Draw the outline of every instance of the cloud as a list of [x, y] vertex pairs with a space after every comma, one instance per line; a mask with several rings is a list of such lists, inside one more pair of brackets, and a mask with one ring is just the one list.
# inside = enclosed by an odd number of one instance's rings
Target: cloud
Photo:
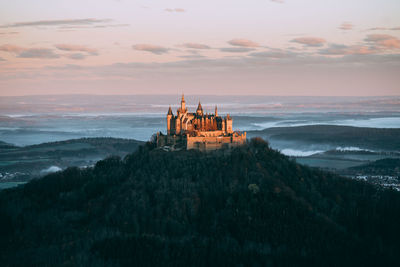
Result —
[[228, 48], [222, 48], [218, 49], [222, 52], [224, 52], [239, 53], [252, 51], [254, 50], [253, 48], [243, 47], [230, 47]]
[[280, 3], [284, 3], [284, 0], [269, 0], [272, 2]]
[[166, 53], [168, 53], [169, 49], [161, 46], [148, 44], [137, 44], [132, 46], [132, 48], [136, 50], [143, 51], [151, 52], [151, 53], [159, 55]]
[[51, 49], [45, 48], [26, 48], [14, 45], [7, 44], [5, 45], [0, 46], [0, 51], [3, 51], [16, 54], [17, 57], [22, 58], [45, 58], [50, 59], [57, 58], [61, 57], [59, 55], [54, 53], [55, 52]]
[[20, 53], [25, 50], [26, 50], [26, 49], [19, 46], [7, 44], [0, 46], [0, 51], [8, 52], [13, 53]]
[[350, 46], [338, 44], [331, 44], [328, 48], [322, 49], [318, 52], [322, 55], [364, 55], [373, 54], [377, 52], [376, 50], [368, 46], [360, 45], [354, 45]]
[[86, 58], [86, 55], [81, 53], [71, 53], [73, 54], [69, 54], [65, 55], [65, 57], [76, 60], [82, 60]]
[[186, 12], [186, 10], [182, 8], [167, 8], [165, 9], [164, 10], [164, 11], [169, 12], [176, 12], [181, 13]]
[[339, 29], [344, 30], [352, 30], [354, 26], [352, 23], [348, 22], [343, 22], [339, 27]]
[[184, 47], [194, 49], [208, 49], [212, 48], [210, 46], [198, 43], [186, 43], [182, 45]]
[[384, 27], [375, 27], [373, 28], [366, 29], [369, 31], [382, 30], [388, 30], [388, 28]]
[[186, 59], [199, 59], [206, 58], [205, 56], [197, 54], [192, 54], [190, 55], [186, 55], [178, 56], [178, 57]]
[[129, 24], [107, 24], [103, 25], [95, 25], [90, 28], [109, 28], [122, 27], [126, 27], [131, 25]]
[[385, 34], [370, 34], [372, 35], [368, 35], [365, 39], [366, 42], [369, 42], [379, 46], [383, 48], [390, 49], [399, 49], [400, 47], [400, 40], [397, 38], [393, 36]]
[[16, 31], [12, 32], [0, 32], [0, 35], [8, 35], [17, 34], [20, 32], [14, 32]]
[[275, 50], [259, 52], [256, 52], [249, 54], [249, 56], [257, 58], [270, 58], [275, 59], [292, 58], [297, 56], [297, 54], [295, 53], [286, 51], [278, 49]]
[[89, 54], [94, 55], [98, 55], [98, 51], [96, 49], [87, 47], [82, 45], [63, 44], [62, 44], [56, 44], [55, 47], [60, 50], [74, 52], [86, 52]]
[[300, 37], [294, 39], [290, 41], [293, 42], [305, 45], [305, 46], [314, 47], [318, 47], [323, 46], [326, 42], [326, 40], [321, 38], [311, 37]]
[[100, 25], [96, 25], [82, 26], [83, 25], [69, 26], [70, 25], [62, 26], [58, 27], [59, 31], [64, 31], [62, 32], [69, 31], [70, 31], [82, 29], [93, 29], [104, 28], [108, 28], [125, 27], [130, 26], [130, 24], [104, 24]]
[[400, 30], [400, 27], [386, 28], [388, 27], [373, 27], [375, 28], [370, 28], [366, 30], [368, 31], [383, 30], [387, 30], [396, 31]]
[[259, 44], [250, 40], [246, 39], [239, 38], [237, 39], [233, 39], [227, 42], [230, 44], [234, 46], [247, 47], [259, 47]]
[[17, 55], [17, 57], [22, 58], [44, 58], [48, 59], [57, 58], [61, 57], [59, 55], [54, 53], [52, 49], [42, 48], [29, 48], [31, 49], [27, 49]]
[[38, 21], [18, 22], [10, 24], [0, 25], [0, 28], [9, 28], [20, 27], [39, 26], [65, 26], [70, 25], [68, 26], [87, 25], [91, 25], [100, 23], [104, 23], [112, 21], [111, 19], [101, 19], [88, 18], [84, 19], [76, 19], [54, 20], [42, 20]]
[[0, 57], [0, 61], [6, 61], [4, 58]]

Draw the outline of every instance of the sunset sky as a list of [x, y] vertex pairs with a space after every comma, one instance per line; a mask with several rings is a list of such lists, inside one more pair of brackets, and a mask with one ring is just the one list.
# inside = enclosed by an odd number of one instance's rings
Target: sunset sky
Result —
[[400, 0], [204, 0], [200, 1], [184, 0], [179, 1], [91, 0], [80, 1], [68, 0], [1, 0], [0, 5], [0, 95], [71, 94], [185, 94], [276, 95], [400, 95]]

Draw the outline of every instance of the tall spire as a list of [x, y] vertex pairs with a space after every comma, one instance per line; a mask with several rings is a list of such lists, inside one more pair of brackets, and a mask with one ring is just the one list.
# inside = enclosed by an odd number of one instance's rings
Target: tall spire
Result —
[[217, 105], [215, 107], [215, 117], [219, 116], [218, 115], [218, 112]]
[[181, 111], [184, 112], [185, 112], [186, 108], [185, 103], [184, 94], [182, 94], [181, 105]]
[[202, 106], [200, 102], [200, 100], [198, 104], [197, 110], [199, 110], [203, 111]]
[[203, 109], [201, 105], [200, 100], [196, 111], [197, 116], [198, 115], [203, 116]]
[[166, 115], [173, 115], [172, 110], [170, 105], [169, 107], [168, 114]]

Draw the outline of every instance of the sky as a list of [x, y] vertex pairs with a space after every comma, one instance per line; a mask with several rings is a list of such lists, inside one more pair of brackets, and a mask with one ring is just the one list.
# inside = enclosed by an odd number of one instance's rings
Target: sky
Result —
[[225, 95], [366, 96], [400, 95], [400, 0], [394, 0], [186, 0], [158, 0], [152, 1], [120, 0], [0, 0], [0, 96], [71, 94], [121, 95], [142, 94], [192, 94]]

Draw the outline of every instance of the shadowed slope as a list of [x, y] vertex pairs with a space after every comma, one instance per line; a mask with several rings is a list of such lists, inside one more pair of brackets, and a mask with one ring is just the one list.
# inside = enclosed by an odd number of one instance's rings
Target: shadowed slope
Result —
[[98, 162], [93, 169], [81, 170], [74, 168], [33, 181], [22, 187], [0, 192], [0, 258], [7, 265], [66, 265], [99, 266], [105, 265], [148, 266], [231, 266], [235, 265], [258, 266], [317, 265], [322, 266], [392, 265], [396, 262], [400, 247], [398, 241], [400, 237], [400, 193], [380, 189], [368, 184], [313, 170], [297, 164], [281, 154], [271, 149], [260, 139], [253, 139], [250, 144], [232, 151], [221, 150], [210, 153], [194, 151], [166, 152], [154, 149], [148, 144], [122, 160], [114, 157]]

